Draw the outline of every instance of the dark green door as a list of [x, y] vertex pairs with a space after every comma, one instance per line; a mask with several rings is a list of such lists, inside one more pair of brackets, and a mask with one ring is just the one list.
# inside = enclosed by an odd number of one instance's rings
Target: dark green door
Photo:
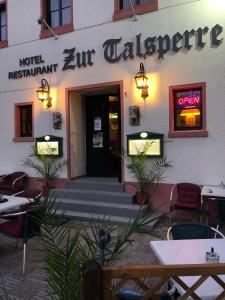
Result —
[[99, 177], [116, 176], [120, 177], [120, 159], [115, 153], [119, 151], [120, 140], [119, 115], [119, 100], [117, 96], [103, 95], [98, 96], [90, 96], [86, 97], [86, 140], [87, 162], [87, 176]]

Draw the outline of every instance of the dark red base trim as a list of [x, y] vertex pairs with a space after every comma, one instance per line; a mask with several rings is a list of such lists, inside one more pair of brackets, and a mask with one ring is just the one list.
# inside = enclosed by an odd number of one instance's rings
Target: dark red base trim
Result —
[[6, 40], [2, 41], [0, 41], [0, 48], [3, 48], [8, 47], [8, 41]]

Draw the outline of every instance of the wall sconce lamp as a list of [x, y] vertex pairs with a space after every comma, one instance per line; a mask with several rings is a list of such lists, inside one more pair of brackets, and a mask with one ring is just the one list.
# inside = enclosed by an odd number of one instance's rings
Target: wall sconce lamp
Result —
[[42, 101], [40, 102], [47, 101], [46, 105], [47, 109], [50, 109], [52, 106], [52, 98], [50, 96], [50, 91], [48, 81], [46, 79], [42, 79], [41, 81], [41, 85], [37, 90], [38, 100]]
[[148, 98], [148, 88], [147, 81], [148, 79], [146, 75], [145, 76], [145, 71], [143, 63], [140, 63], [140, 69], [134, 78], [135, 78], [136, 86], [139, 90], [140, 88], [142, 92], [141, 95], [141, 96], [144, 100], [147, 96]]

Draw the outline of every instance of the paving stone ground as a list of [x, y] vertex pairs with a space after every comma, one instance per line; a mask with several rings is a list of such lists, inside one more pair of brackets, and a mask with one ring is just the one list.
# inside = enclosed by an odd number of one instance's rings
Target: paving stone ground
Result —
[[[42, 245], [42, 241], [38, 236], [28, 242], [27, 253], [26, 274], [22, 276], [22, 256], [23, 252], [21, 243], [20, 242], [18, 248], [15, 240], [4, 236], [0, 236], [0, 272], [1, 276], [0, 283], [0, 299], [6, 299], [5, 294], [5, 290], [7, 291], [8, 299], [23, 300], [33, 299], [34, 300], [47, 299], [46, 294], [46, 290], [47, 286], [45, 280], [45, 274], [43, 270], [42, 254], [40, 250]], [[158, 263], [149, 246], [150, 240], [161, 239], [165, 239], [168, 226], [168, 221], [164, 218], [154, 230], [145, 235], [141, 234], [136, 234], [133, 236], [134, 242], [131, 246], [127, 247], [122, 258], [117, 264], [151, 264]], [[70, 221], [71, 225], [75, 228], [81, 224]], [[88, 226], [88, 223], [82, 223], [82, 226]]]

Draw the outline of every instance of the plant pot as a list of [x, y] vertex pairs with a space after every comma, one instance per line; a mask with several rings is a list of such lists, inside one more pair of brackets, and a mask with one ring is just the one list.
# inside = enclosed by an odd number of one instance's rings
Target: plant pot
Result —
[[44, 185], [42, 187], [42, 194], [43, 196], [47, 196], [48, 195], [51, 188], [50, 186]]
[[143, 204], [147, 204], [148, 202], [148, 193], [144, 192], [136, 192], [135, 196], [136, 200], [136, 202], [135, 200], [136, 204], [142, 205]]

